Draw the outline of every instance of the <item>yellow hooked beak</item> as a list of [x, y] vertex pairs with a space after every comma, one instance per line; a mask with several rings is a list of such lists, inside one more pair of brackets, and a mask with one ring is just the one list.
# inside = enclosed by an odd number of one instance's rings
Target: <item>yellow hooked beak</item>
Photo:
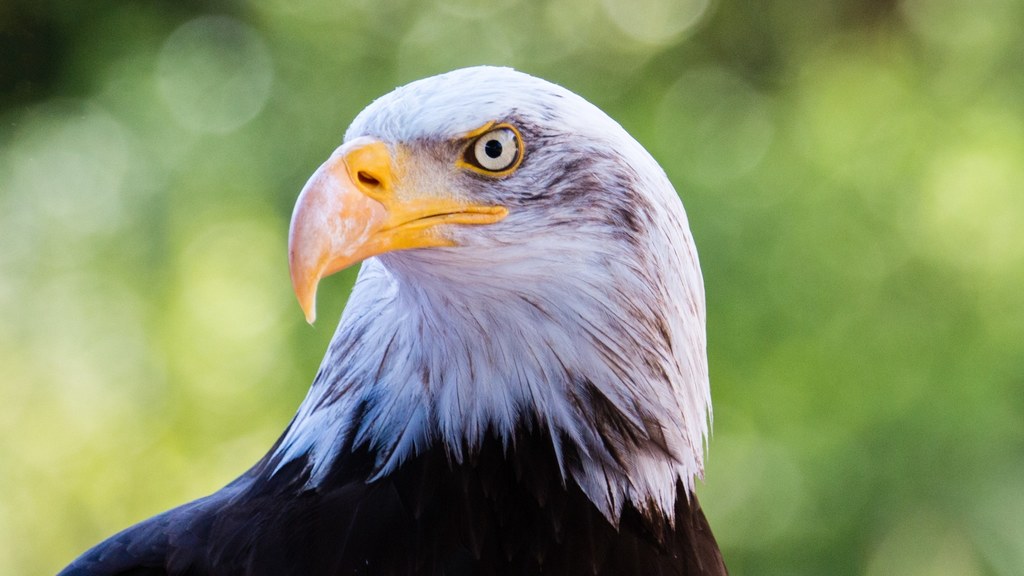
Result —
[[343, 145], [310, 177], [300, 194], [292, 216], [289, 234], [289, 262], [292, 285], [309, 324], [315, 320], [315, 297], [319, 280], [374, 255], [399, 250], [456, 245], [437, 228], [443, 224], [490, 224], [501, 220], [509, 213], [505, 207], [467, 204], [449, 197], [418, 195], [414, 186], [403, 185], [404, 166], [399, 166], [386, 145], [378, 140], [362, 136]]

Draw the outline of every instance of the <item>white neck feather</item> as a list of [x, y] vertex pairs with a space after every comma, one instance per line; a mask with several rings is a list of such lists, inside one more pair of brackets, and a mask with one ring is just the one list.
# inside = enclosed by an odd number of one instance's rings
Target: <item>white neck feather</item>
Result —
[[[318, 376], [277, 452], [282, 463], [307, 454], [313, 464], [311, 483], [317, 484], [328, 471], [345, 438], [354, 435], [355, 446], [367, 445], [377, 456], [377, 475], [387, 474], [411, 456], [442, 442], [457, 461], [478, 446], [490, 429], [507, 440], [530, 418], [549, 430], [565, 477], [576, 482], [613, 524], [627, 500], [643, 511], [660, 510], [671, 519], [679, 478], [691, 489], [694, 476], [703, 476], [703, 445], [708, 432], [710, 401], [705, 358], [703, 285], [682, 209], [674, 196], [658, 209], [670, 210], [679, 238], [650, 238], [644, 262], [625, 261], [581, 234], [552, 243], [549, 237], [517, 250], [460, 252], [458, 248], [415, 251], [366, 260]], [[584, 462], [574, 468], [562, 455], [566, 449], [576, 450]], [[543, 255], [548, 253], [558, 266], [544, 266]], [[573, 260], [551, 251], [583, 255]], [[473, 254], [487, 254], [487, 261], [469, 259]], [[667, 246], [684, 247], [683, 253], [668, 252]]]

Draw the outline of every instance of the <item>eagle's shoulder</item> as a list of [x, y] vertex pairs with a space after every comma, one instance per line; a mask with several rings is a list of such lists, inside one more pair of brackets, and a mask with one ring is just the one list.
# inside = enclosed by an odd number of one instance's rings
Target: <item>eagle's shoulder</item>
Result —
[[339, 457], [324, 481], [310, 488], [307, 467], [298, 459], [277, 470], [267, 460], [218, 493], [152, 518], [115, 536], [81, 557], [65, 574], [164, 574], [187, 575], [216, 574], [283, 575], [531, 574], [586, 575], [725, 574], [721, 557], [699, 504], [680, 482], [674, 522], [658, 514], [646, 515], [627, 504], [617, 527], [612, 524], [574, 482], [564, 482], [548, 432], [529, 428], [507, 443], [490, 434], [479, 448], [465, 451], [462, 461], [455, 461], [442, 444], [411, 457], [389, 475], [369, 480], [375, 458], [365, 449], [351, 450]]

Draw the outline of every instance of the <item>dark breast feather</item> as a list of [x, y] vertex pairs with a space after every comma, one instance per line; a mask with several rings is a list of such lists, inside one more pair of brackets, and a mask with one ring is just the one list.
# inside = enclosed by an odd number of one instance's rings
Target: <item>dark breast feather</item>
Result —
[[93, 548], [68, 567], [61, 575], [119, 575], [230, 576], [411, 575], [442, 576], [477, 575], [726, 575], [722, 558], [697, 499], [679, 483], [675, 525], [660, 517], [648, 518], [627, 504], [618, 528], [613, 527], [575, 484], [563, 482], [547, 430], [524, 431], [508, 448], [491, 436], [463, 463], [452, 462], [443, 446], [436, 447], [406, 461], [396, 472], [367, 484], [374, 458], [362, 449], [342, 454], [324, 482], [316, 489], [306, 488], [307, 462], [293, 461], [271, 476], [273, 463], [267, 458], [219, 492], [137, 524]]

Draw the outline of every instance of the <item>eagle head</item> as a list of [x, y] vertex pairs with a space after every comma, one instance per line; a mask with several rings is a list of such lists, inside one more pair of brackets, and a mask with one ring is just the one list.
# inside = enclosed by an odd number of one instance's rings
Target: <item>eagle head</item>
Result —
[[488, 433], [514, 443], [516, 431], [528, 425], [548, 431], [565, 480], [575, 482], [613, 523], [625, 502], [671, 515], [679, 480], [691, 489], [694, 477], [701, 476], [711, 408], [706, 364], [704, 291], [697, 256], [681, 202], [661, 167], [621, 126], [589, 102], [560, 86], [506, 68], [474, 67], [413, 82], [377, 99], [354, 119], [342, 143], [308, 181], [297, 202], [291, 224], [289, 254], [292, 283], [308, 321], [314, 321], [316, 285], [324, 276], [361, 262], [358, 278], [314, 385], [275, 453], [282, 464], [304, 455], [312, 461], [311, 484], [324, 477], [342, 445], [367, 447], [376, 457], [375, 474], [386, 474], [426, 448], [443, 442], [453, 460], [469, 459]]

